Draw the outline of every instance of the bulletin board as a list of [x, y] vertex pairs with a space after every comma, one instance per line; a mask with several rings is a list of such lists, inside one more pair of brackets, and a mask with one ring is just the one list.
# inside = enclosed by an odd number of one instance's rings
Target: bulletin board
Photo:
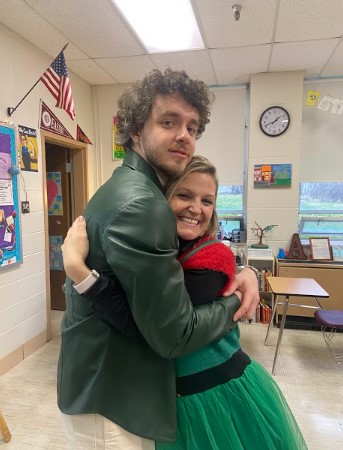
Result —
[[17, 166], [16, 133], [14, 128], [0, 125], [0, 270], [13, 266], [22, 262], [21, 234], [19, 212], [18, 177], [10, 173], [11, 166]]

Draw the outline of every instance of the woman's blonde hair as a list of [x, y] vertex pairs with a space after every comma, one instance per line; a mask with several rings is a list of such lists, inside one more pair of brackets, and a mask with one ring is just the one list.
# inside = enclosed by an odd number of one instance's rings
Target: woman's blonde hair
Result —
[[[189, 174], [194, 173], [204, 173], [210, 175], [215, 182], [216, 189], [215, 196], [215, 201], [217, 197], [218, 187], [218, 181], [216, 169], [214, 165], [205, 157], [196, 155], [192, 157], [185, 170], [181, 175], [174, 179], [167, 185], [166, 190], [166, 196], [169, 202], [170, 202], [176, 190], [179, 185]], [[216, 210], [216, 206], [214, 203], [214, 208], [210, 223], [206, 231], [206, 234], [215, 236], [218, 230], [218, 219]]]

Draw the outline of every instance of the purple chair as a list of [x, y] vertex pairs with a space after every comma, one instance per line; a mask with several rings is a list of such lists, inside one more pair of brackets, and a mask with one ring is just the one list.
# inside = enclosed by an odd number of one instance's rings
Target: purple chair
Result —
[[317, 310], [314, 314], [316, 322], [321, 325], [321, 329], [323, 333], [324, 339], [328, 350], [338, 364], [343, 363], [343, 347], [338, 349], [334, 344], [333, 341], [337, 330], [343, 330], [343, 310]]

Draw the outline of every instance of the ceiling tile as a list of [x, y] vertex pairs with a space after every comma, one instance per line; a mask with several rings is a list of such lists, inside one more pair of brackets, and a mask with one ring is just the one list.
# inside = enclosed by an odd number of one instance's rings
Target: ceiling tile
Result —
[[334, 53], [328, 61], [326, 65], [323, 69], [321, 73], [321, 76], [326, 77], [342, 77], [343, 75], [343, 45], [342, 40], [341, 40]]
[[87, 0], [77, 1], [61, 0], [57, 1], [35, 0], [26, 0], [36, 11], [50, 23], [51, 23], [78, 47], [82, 49], [89, 57], [107, 57], [136, 55], [145, 53], [145, 50], [128, 26], [112, 2], [108, 0]]
[[131, 83], [143, 77], [145, 73], [154, 68], [155, 66], [149, 57], [145, 55], [140, 56], [131, 56], [131, 57], [95, 59], [98, 65], [104, 69], [120, 83]]
[[274, 44], [270, 66], [270, 71], [282, 71], [305, 70], [305, 78], [319, 76], [321, 70], [337, 44], [338, 39], [327, 39], [329, 40], [307, 41], [295, 43], [288, 43]]
[[[215, 48], [257, 45], [271, 42], [273, 33], [273, 24], [277, 2], [273, 0], [257, 0], [251, 1], [243, 0], [235, 2], [234, 1], [212, 0], [197, 0], [195, 2], [203, 31], [205, 35], [205, 41], [210, 49]], [[232, 5], [236, 3], [241, 4], [241, 16], [239, 21], [235, 21], [233, 17]]]
[[106, 84], [117, 83], [117, 80], [113, 78], [113, 77], [100, 67], [92, 60], [88, 59], [89, 60], [74, 60], [68, 62], [68, 68], [73, 71], [80, 76], [89, 83], [94, 85], [101, 84]]
[[338, 0], [281, 0], [276, 32], [275, 39], [276, 42], [286, 42], [306, 40], [312, 40], [338, 37], [342, 35], [343, 29], [343, 2]]
[[161, 54], [153, 54], [151, 58], [158, 68], [161, 70], [169, 66], [175, 69], [184, 69], [190, 76], [198, 78], [208, 84], [216, 84], [216, 80], [209, 55], [208, 50], [201, 50], [197, 51], [188, 51], [175, 53]]
[[164, 68], [168, 66], [185, 69], [188, 73], [203, 80], [210, 85], [248, 83], [251, 74], [270, 71], [305, 70], [305, 78], [316, 77], [343, 76], [343, 51], [341, 42], [343, 30], [343, 0], [237, 0], [242, 7], [240, 20], [234, 21], [232, 10], [235, 0], [191, 0], [207, 49], [199, 51], [169, 53], [148, 55], [140, 41], [115, 6], [111, 0], [53, 0], [0, 0], [0, 22], [53, 59], [68, 41], [68, 46], [65, 51], [68, 68], [92, 84], [129, 83], [140, 77], [153, 67]]
[[[56, 57], [66, 43], [67, 42], [66, 38], [51, 25], [47, 22], [26, 4], [21, 0], [11, 0], [10, 7], [7, 0], [0, 0], [0, 11], [1, 9], [0, 21], [13, 31], [14, 31], [52, 57]], [[21, 18], [25, 16], [25, 20], [17, 20]]]
[[215, 49], [210, 51], [217, 78], [219, 84], [235, 84], [248, 83], [250, 80], [250, 73], [256, 73], [267, 72], [269, 55], [270, 49], [270, 45], [264, 45], [262, 46], [246, 47], [227, 49]]

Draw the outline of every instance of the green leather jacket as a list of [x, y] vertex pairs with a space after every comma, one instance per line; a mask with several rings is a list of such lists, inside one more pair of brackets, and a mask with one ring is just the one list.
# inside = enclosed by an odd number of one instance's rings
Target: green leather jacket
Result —
[[90, 247], [87, 263], [89, 267], [120, 281], [125, 291], [133, 316], [142, 336], [134, 339], [126, 337], [100, 318], [90, 307], [86, 299], [75, 291], [70, 280], [66, 282], [66, 310], [61, 324], [62, 340], [58, 366], [58, 406], [64, 414], [99, 413], [132, 433], [151, 439], [168, 442], [176, 440], [176, 398], [174, 358], [196, 350], [227, 333], [233, 324], [232, 317], [240, 304], [236, 295], [193, 308], [184, 284], [183, 271], [177, 259], [178, 247], [175, 216], [163, 194], [161, 185], [153, 169], [135, 152], [129, 150], [121, 168], [116, 169], [111, 177], [96, 193], [90, 201], [85, 211]]

